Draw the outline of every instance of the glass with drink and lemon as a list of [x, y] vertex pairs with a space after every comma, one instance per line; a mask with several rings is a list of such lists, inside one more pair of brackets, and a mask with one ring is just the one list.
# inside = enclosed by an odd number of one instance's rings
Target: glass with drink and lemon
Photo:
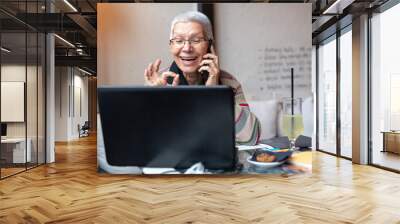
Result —
[[304, 130], [302, 110], [302, 99], [300, 98], [285, 98], [282, 100], [283, 106], [283, 110], [282, 123], [283, 133], [289, 138], [290, 142], [290, 148], [291, 150], [295, 150], [295, 141], [298, 136], [302, 134]]

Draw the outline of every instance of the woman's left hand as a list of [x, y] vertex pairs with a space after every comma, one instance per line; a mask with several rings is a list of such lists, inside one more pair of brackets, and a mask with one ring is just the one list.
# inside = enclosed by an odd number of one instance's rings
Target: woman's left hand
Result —
[[200, 64], [199, 72], [206, 71], [209, 73], [208, 78], [205, 84], [206, 86], [217, 85], [218, 85], [219, 81], [220, 72], [218, 60], [218, 56], [215, 54], [215, 50], [213, 46], [211, 46], [211, 53], [208, 53], [203, 56], [203, 60]]

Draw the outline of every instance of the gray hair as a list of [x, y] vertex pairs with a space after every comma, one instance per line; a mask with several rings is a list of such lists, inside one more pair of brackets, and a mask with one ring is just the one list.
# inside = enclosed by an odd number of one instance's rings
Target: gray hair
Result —
[[183, 22], [197, 22], [201, 24], [203, 28], [207, 40], [214, 40], [211, 23], [208, 17], [202, 13], [197, 11], [189, 11], [187, 12], [181, 13], [174, 17], [171, 24], [170, 39], [172, 39], [173, 35], [173, 29], [176, 23]]

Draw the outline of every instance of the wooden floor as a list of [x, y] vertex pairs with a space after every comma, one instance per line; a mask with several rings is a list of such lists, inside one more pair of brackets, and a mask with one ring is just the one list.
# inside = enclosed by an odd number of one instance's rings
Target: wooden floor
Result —
[[2, 178], [18, 173], [26, 170], [25, 166], [24, 168], [17, 167], [19, 168], [3, 168], [5, 167], [1, 168], [1, 178]]
[[400, 170], [400, 154], [396, 154], [391, 152], [382, 152], [379, 150], [375, 150], [373, 154], [373, 163], [378, 165], [386, 167], [397, 170]]
[[5, 178], [9, 176], [14, 175], [18, 173], [26, 171], [28, 169], [32, 169], [38, 166], [37, 164], [28, 164], [26, 168], [25, 165], [26, 164], [19, 164], [18, 167], [5, 167], [7, 168], [2, 167], [1, 170], [1, 178]]
[[264, 175], [220, 176], [157, 176], [101, 175], [96, 172], [96, 141], [94, 136], [67, 144], [56, 144], [56, 163], [39, 167], [0, 181], [0, 223], [173, 223], [337, 223], [400, 223], [400, 175], [368, 166], [352, 165], [350, 161], [341, 159], [321, 153], [314, 153], [313, 174], [289, 176]]

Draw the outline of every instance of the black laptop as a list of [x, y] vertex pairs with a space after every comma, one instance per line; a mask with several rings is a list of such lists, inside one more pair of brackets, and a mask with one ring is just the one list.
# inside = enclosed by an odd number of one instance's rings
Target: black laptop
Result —
[[98, 95], [100, 115], [107, 161], [110, 165], [119, 166], [164, 167], [180, 169], [186, 169], [198, 162], [202, 162], [207, 169], [220, 170], [231, 170], [235, 168], [236, 160], [234, 116], [234, 95], [232, 89], [226, 86], [207, 87], [201, 86], [155, 87], [107, 87], [98, 87]]

